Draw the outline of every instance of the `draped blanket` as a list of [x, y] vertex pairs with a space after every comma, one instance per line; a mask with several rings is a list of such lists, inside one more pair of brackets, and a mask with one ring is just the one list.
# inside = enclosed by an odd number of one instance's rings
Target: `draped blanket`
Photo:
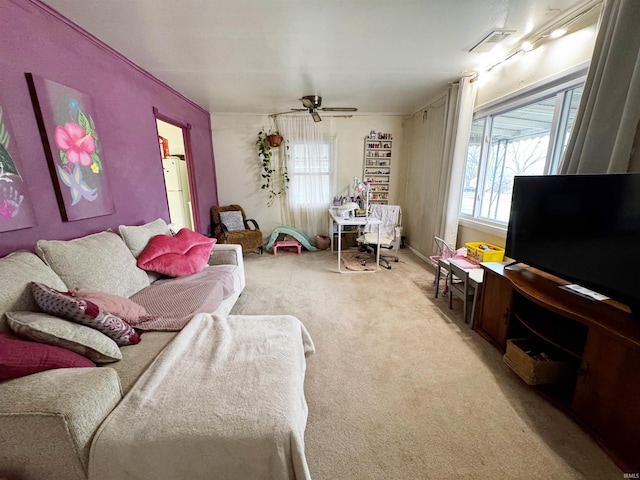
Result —
[[310, 336], [297, 318], [290, 316], [218, 316], [198, 313], [161, 353], [97, 431], [90, 450], [89, 480], [120, 480], [124, 479], [151, 480], [201, 479], [254, 480], [301, 480], [310, 479], [304, 451], [304, 435], [308, 411], [303, 389], [307, 355], [315, 351]]
[[209, 313], [214, 312], [222, 301], [234, 292], [232, 269], [236, 266], [228, 265], [213, 267], [209, 267], [193, 275], [157, 281], [133, 295], [131, 300], [145, 307], [151, 318], [133, 325], [138, 330], [176, 331], [182, 329], [196, 313]]

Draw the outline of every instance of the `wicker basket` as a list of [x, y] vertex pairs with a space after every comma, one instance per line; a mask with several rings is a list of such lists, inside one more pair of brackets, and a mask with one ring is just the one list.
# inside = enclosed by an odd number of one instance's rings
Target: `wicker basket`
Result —
[[530, 350], [540, 350], [540, 343], [534, 339], [522, 338], [520, 339], [511, 339], [507, 340], [507, 346], [503, 361], [520, 377], [529, 385], [536, 385], [555, 384], [560, 383], [572, 375], [572, 368], [569, 362], [551, 360], [553, 361], [539, 360], [526, 353]]

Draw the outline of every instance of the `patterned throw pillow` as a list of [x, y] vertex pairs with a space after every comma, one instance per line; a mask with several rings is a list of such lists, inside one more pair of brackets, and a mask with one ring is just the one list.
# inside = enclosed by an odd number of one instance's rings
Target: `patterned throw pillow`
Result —
[[12, 330], [20, 336], [42, 343], [65, 348], [90, 359], [96, 363], [109, 363], [122, 359], [122, 354], [116, 343], [110, 338], [95, 329], [41, 312], [17, 311], [15, 312], [6, 312], [6, 318]]
[[230, 232], [234, 231], [245, 230], [242, 214], [239, 210], [232, 211], [220, 212], [220, 219], [222, 223], [226, 226], [228, 231]]
[[111, 338], [120, 346], [140, 343], [140, 337], [133, 327], [118, 317], [102, 310], [100, 307], [91, 302], [77, 299], [69, 292], [61, 292], [39, 283], [32, 281], [31, 286], [34, 297], [38, 305], [44, 312], [76, 322], [86, 326], [94, 328]]

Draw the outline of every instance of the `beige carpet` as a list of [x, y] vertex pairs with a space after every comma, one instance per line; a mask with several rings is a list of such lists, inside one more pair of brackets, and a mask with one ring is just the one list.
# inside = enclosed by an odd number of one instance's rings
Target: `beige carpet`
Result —
[[245, 254], [247, 286], [231, 313], [240, 314], [294, 314], [306, 325], [315, 343], [316, 353], [309, 357], [305, 389], [309, 408], [306, 442], [307, 457], [313, 480], [518, 479], [620, 479], [623, 475], [610, 459], [574, 422], [535, 393], [503, 364], [500, 353], [461, 321], [461, 302], [454, 300], [454, 310], [448, 310], [448, 298], [433, 299], [432, 268], [404, 248], [398, 263], [374, 273], [337, 273], [337, 256], [329, 251], [257, 255]]

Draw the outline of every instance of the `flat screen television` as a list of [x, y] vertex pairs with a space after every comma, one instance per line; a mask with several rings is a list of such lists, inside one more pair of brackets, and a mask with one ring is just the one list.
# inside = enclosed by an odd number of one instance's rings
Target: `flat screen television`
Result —
[[640, 314], [640, 174], [601, 174], [581, 175], [515, 176], [505, 253], [508, 257], [610, 297], [629, 306], [636, 317]]

